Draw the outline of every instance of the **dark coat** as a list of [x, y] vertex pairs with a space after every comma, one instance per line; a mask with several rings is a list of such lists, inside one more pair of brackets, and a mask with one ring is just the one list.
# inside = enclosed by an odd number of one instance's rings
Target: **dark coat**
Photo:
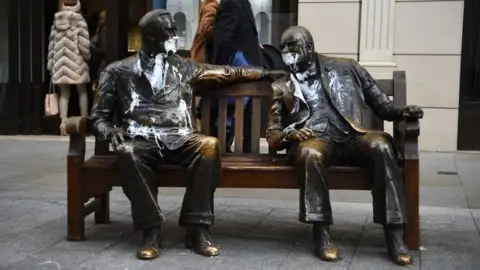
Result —
[[[371, 75], [355, 61], [351, 59], [327, 57], [319, 54], [317, 58], [317, 67], [320, 74], [322, 87], [326, 89], [329, 98], [334, 107], [351, 126], [352, 128], [361, 133], [371, 131], [363, 123], [364, 115], [368, 114], [368, 110], [372, 111], [380, 118], [387, 121], [395, 121], [401, 119], [401, 108], [396, 107], [390, 99], [379, 89]], [[303, 96], [301, 90], [295, 88], [295, 84], [290, 77], [284, 77], [272, 83], [273, 95], [266, 138], [270, 146], [277, 149], [283, 149], [288, 146], [283, 139], [286, 131], [302, 128], [304, 123], [310, 116], [310, 110]]]
[[218, 7], [213, 39], [213, 51], [212, 64], [225, 65], [230, 64], [237, 50], [239, 50], [243, 52], [247, 61], [255, 66], [262, 66], [262, 58], [255, 20], [249, 0], [222, 0]]
[[137, 135], [147, 137], [163, 144], [169, 149], [173, 149], [183, 144], [189, 134], [195, 132], [191, 112], [191, 108], [193, 100], [193, 88], [202, 89], [201, 87], [213, 89], [228, 83], [260, 80], [263, 75], [263, 69], [252, 67], [245, 68], [199, 64], [176, 55], [169, 56], [166, 62], [166, 72], [164, 84], [158, 88], [153, 87], [145, 75], [145, 69], [153, 60], [149, 58], [142, 51], [133, 56], [113, 63], [106, 67], [100, 75], [98, 97], [92, 109], [91, 119], [93, 123], [94, 133], [97, 137], [109, 141], [116, 128], [113, 121], [115, 111], [122, 121], [121, 125], [127, 136], [132, 138]]

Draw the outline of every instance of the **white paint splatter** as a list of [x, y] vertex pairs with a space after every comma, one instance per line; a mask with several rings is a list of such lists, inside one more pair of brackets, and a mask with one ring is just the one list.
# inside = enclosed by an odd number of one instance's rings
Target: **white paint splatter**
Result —
[[61, 269], [61, 267], [59, 263], [54, 261], [52, 261], [48, 260], [50, 261], [46, 261], [38, 264], [41, 266], [42, 265], [48, 264], [52, 264], [56, 266], [58, 268], [56, 269]]
[[130, 112], [132, 114], [135, 108], [135, 107], [139, 106], [140, 102], [140, 97], [132, 88], [131, 95], [132, 101], [130, 105], [128, 110], [124, 113], [126, 114]]

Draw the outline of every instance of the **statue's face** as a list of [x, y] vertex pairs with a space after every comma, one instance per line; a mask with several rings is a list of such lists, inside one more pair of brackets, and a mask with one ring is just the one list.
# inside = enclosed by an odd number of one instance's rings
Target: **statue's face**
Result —
[[147, 42], [150, 42], [151, 47], [155, 53], [163, 53], [172, 54], [176, 53], [177, 49], [177, 42], [178, 38], [177, 33], [177, 28], [170, 14], [164, 14], [157, 16], [156, 21], [153, 22], [151, 27], [147, 31], [147, 37], [146, 35]]
[[306, 70], [310, 63], [312, 52], [313, 54], [312, 46], [309, 41], [305, 39], [304, 35], [300, 32], [296, 31], [291, 31], [286, 33], [282, 36], [281, 45], [281, 51], [283, 60], [286, 65], [290, 67], [291, 71], [295, 73], [302, 72]]

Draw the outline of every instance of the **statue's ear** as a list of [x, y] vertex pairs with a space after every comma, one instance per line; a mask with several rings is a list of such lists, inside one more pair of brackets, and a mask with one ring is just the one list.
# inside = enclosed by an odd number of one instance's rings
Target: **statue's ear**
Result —
[[306, 42], [306, 49], [308, 54], [312, 54], [313, 52], [313, 43], [311, 41], [307, 41], [309, 42]]

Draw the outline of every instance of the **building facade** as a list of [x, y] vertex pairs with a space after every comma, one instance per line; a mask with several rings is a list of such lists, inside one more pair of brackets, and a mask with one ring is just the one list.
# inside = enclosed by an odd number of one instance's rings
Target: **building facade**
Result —
[[[378, 79], [391, 78], [393, 70], [405, 70], [407, 75], [407, 102], [424, 107], [425, 116], [421, 123], [420, 148], [424, 150], [443, 151], [466, 150], [480, 150], [480, 128], [476, 124], [480, 119], [480, 49], [477, 42], [480, 38], [480, 2], [475, 0], [302, 0], [295, 1], [275, 0], [250, 0], [262, 43], [277, 46], [282, 32], [290, 25], [301, 25], [310, 29], [315, 39], [317, 51], [328, 55], [353, 58], [361, 63]], [[0, 46], [9, 48], [7, 54], [0, 53], [0, 75], [2, 79], [0, 91], [0, 119], [8, 120], [8, 128], [0, 128], [1, 134], [39, 134], [50, 133], [48, 122], [43, 115], [43, 98], [48, 89], [49, 76], [45, 71], [45, 46], [52, 15], [59, 6], [48, 0], [0, 0], [0, 5], [5, 5], [4, 14], [0, 14], [0, 20], [5, 21], [0, 32], [5, 38], [0, 42]], [[155, 0], [132, 1], [128, 0], [110, 0], [98, 1], [82, 0], [86, 14], [107, 10], [107, 21], [109, 49], [107, 57], [110, 61], [124, 57], [137, 50], [140, 46], [137, 25], [139, 17], [159, 3]], [[191, 46], [198, 21], [198, 11], [202, 0], [168, 0], [166, 5], [177, 23], [180, 37], [179, 48], [187, 51]], [[39, 33], [32, 31], [24, 32], [27, 27], [40, 29]], [[32, 12], [28, 13], [19, 7], [31, 6]], [[40, 26], [34, 23], [38, 18], [42, 22]], [[391, 131], [391, 125], [386, 124], [387, 131]], [[39, 44], [40, 48], [29, 45]], [[12, 25], [16, 20], [20, 24]], [[12, 68], [18, 72], [10, 72]]]

